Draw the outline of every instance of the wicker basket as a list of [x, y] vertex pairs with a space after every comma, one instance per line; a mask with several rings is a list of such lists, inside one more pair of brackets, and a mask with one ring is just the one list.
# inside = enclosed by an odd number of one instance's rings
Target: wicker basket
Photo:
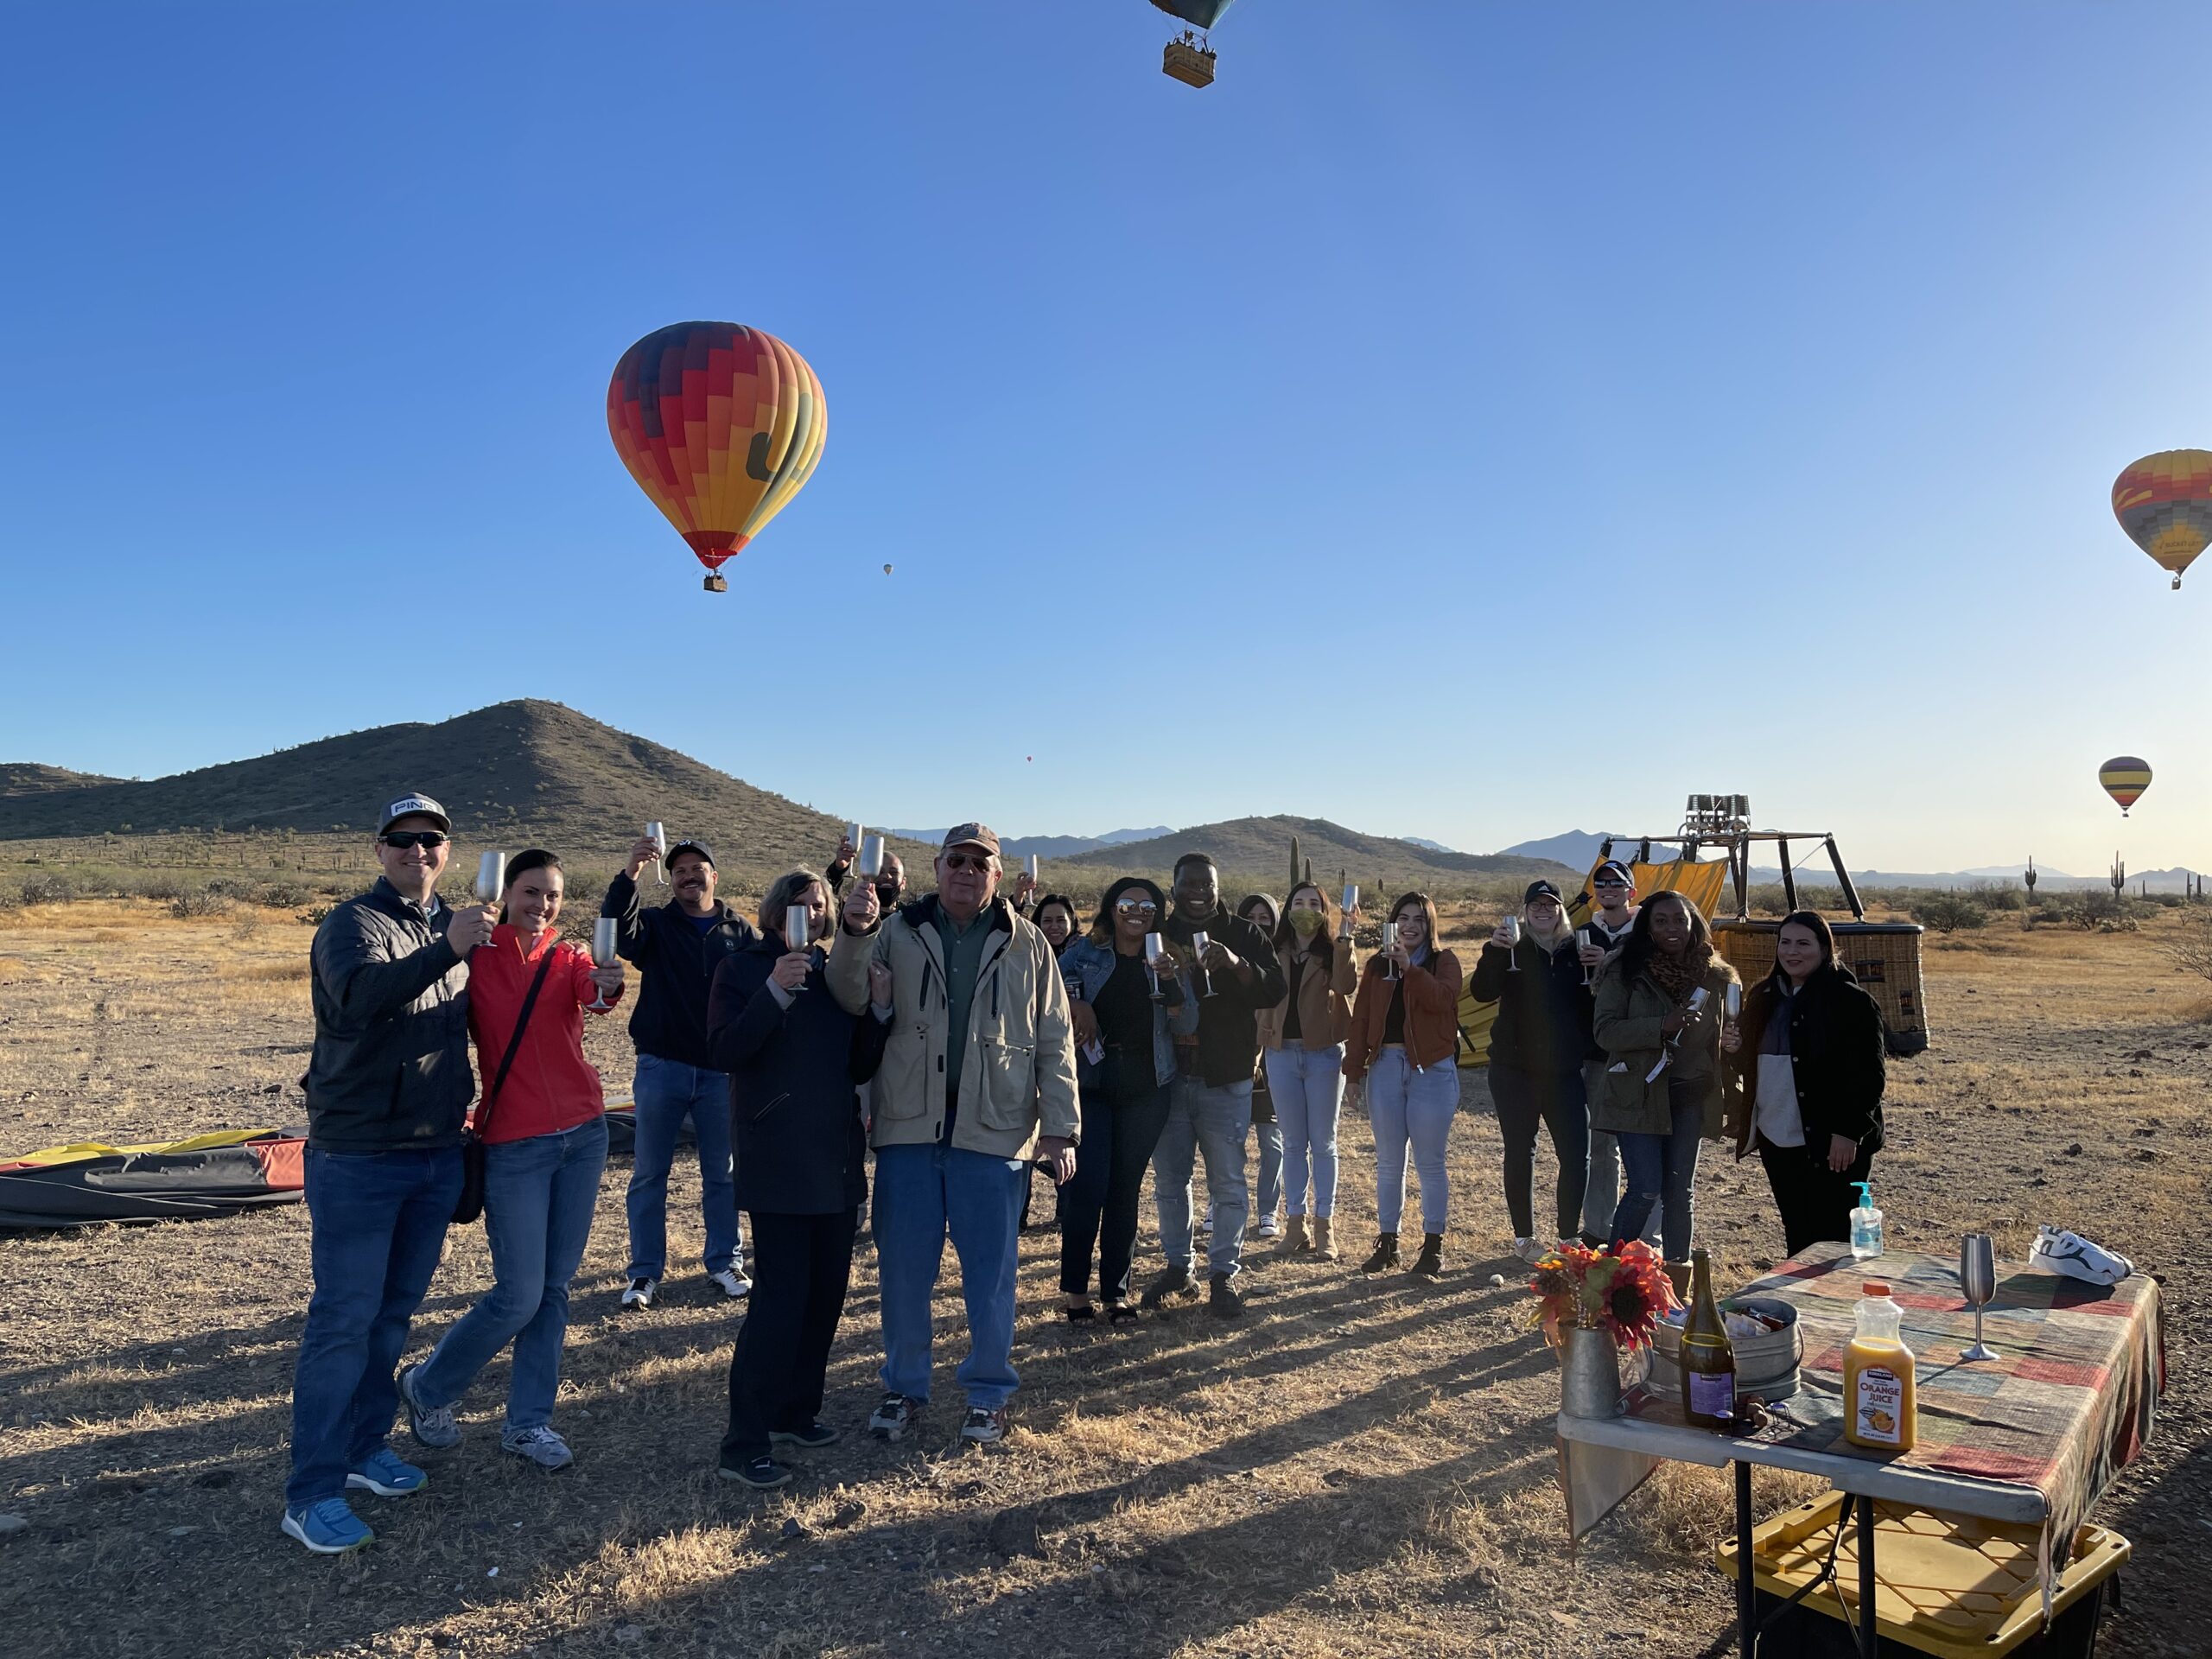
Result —
[[[1839, 957], [1878, 1005], [1888, 1052], [1899, 1056], [1919, 1053], [1929, 1046], [1921, 959], [1921, 927], [1915, 923], [1832, 923]], [[1778, 921], [1727, 919], [1713, 925], [1716, 945], [1749, 986], [1773, 972]]]

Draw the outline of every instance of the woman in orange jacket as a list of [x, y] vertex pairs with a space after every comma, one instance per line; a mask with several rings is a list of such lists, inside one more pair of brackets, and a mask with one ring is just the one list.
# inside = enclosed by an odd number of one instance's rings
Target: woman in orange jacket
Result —
[[1366, 1078], [1365, 1094], [1376, 1148], [1379, 1240], [1362, 1269], [1371, 1274], [1398, 1265], [1398, 1231], [1404, 1200], [1408, 1151], [1420, 1179], [1425, 1242], [1411, 1272], [1431, 1280], [1441, 1276], [1441, 1248], [1447, 1219], [1446, 1148], [1459, 1100], [1457, 1009], [1463, 973], [1455, 954], [1437, 945], [1438, 912], [1427, 894], [1411, 892], [1395, 901], [1388, 915], [1396, 930], [1392, 947], [1370, 957], [1360, 981], [1344, 1065], [1345, 1076], [1356, 1088]]

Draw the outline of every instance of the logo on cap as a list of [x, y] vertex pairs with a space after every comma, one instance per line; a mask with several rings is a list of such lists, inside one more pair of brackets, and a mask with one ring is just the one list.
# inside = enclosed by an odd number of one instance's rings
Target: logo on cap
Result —
[[436, 820], [442, 828], [450, 830], [450, 818], [442, 805], [433, 798], [415, 792], [391, 801], [385, 809], [381, 816], [379, 834], [399, 818], [412, 815], [428, 816]]

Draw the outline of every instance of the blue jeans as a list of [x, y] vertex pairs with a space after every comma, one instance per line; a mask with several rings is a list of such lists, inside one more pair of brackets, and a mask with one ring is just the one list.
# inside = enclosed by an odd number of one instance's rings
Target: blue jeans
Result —
[[1209, 1244], [1209, 1274], [1233, 1278], [1240, 1271], [1242, 1246], [1249, 1211], [1244, 1146], [1251, 1126], [1250, 1080], [1208, 1088], [1198, 1077], [1179, 1076], [1173, 1083], [1169, 1109], [1153, 1161], [1163, 1254], [1170, 1264], [1188, 1269], [1193, 1262], [1192, 1184], [1197, 1156], [1203, 1152], [1215, 1220]]
[[1643, 1231], [1652, 1204], [1663, 1198], [1663, 1256], [1669, 1262], [1688, 1261], [1694, 1229], [1694, 1185], [1704, 1116], [1704, 1096], [1710, 1085], [1701, 1081], [1687, 1091], [1679, 1086], [1681, 1080], [1670, 1078], [1671, 1128], [1666, 1135], [1622, 1132], [1618, 1136], [1624, 1174], [1625, 1191], [1613, 1217], [1610, 1241], [1615, 1247]]
[[1251, 1206], [1250, 1215], [1263, 1217], [1274, 1215], [1281, 1206], [1285, 1155], [1285, 1140], [1280, 1119], [1254, 1123], [1254, 1136], [1259, 1150], [1257, 1185]]
[[1338, 1175], [1338, 1133], [1344, 1086], [1342, 1045], [1306, 1047], [1294, 1039], [1267, 1053], [1264, 1062], [1282, 1139], [1282, 1167], [1289, 1216], [1306, 1216], [1310, 1162], [1313, 1217], [1332, 1218]]
[[956, 1374], [971, 1408], [995, 1410], [1005, 1405], [1019, 1384], [1010, 1360], [1014, 1322], [1018, 1225], [1027, 1185], [1027, 1163], [941, 1145], [896, 1145], [877, 1149], [872, 1221], [879, 1262], [880, 1319], [887, 1357], [880, 1376], [884, 1388], [923, 1402], [930, 1397], [932, 1338], [931, 1300], [948, 1234], [959, 1262], [971, 1351]]
[[667, 1185], [679, 1132], [687, 1116], [692, 1122], [699, 1156], [705, 1236], [704, 1268], [709, 1274], [742, 1266], [742, 1241], [734, 1192], [733, 1146], [728, 1075], [640, 1052], [634, 1081], [635, 1153], [626, 1199], [631, 1255], [628, 1277], [659, 1280], [666, 1271], [665, 1219]]
[[430, 1283], [462, 1183], [461, 1154], [457, 1148], [344, 1154], [309, 1148], [304, 1157], [304, 1190], [310, 1217], [313, 1291], [296, 1363], [293, 1398], [292, 1468], [284, 1502], [293, 1510], [345, 1494], [347, 1473], [384, 1446], [397, 1409], [395, 1371], [412, 1316]]
[[1402, 1216], [1408, 1154], [1419, 1175], [1424, 1233], [1440, 1235], [1446, 1231], [1448, 1211], [1446, 1161], [1449, 1132], [1459, 1105], [1459, 1081], [1453, 1057], [1417, 1071], [1408, 1060], [1402, 1047], [1387, 1047], [1376, 1055], [1367, 1077], [1367, 1102], [1376, 1149], [1378, 1231], [1395, 1235]]
[[[1621, 1191], [1619, 1153], [1615, 1135], [1592, 1128], [1590, 1134], [1590, 1173], [1583, 1211], [1582, 1232], [1589, 1237], [1608, 1239]], [[1602, 1058], [1586, 1061], [1584, 1069], [1586, 1096], [1593, 1109], [1603, 1097], [1605, 1075], [1609, 1062]], [[1660, 1249], [1664, 1202], [1656, 1202], [1641, 1235], [1642, 1241], [1655, 1249]]]
[[415, 1377], [414, 1390], [423, 1405], [442, 1406], [457, 1402], [483, 1367], [512, 1339], [515, 1345], [505, 1421], [510, 1432], [550, 1423], [557, 1387], [568, 1316], [569, 1282], [581, 1263], [593, 1220], [607, 1146], [607, 1125], [602, 1116], [569, 1130], [486, 1146], [484, 1217], [496, 1283], [442, 1338]]

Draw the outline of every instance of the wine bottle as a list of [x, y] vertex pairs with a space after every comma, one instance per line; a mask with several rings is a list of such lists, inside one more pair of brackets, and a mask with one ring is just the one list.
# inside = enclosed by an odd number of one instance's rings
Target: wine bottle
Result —
[[1717, 1430], [1733, 1429], [1735, 1413], [1736, 1360], [1732, 1343], [1712, 1288], [1709, 1258], [1705, 1249], [1694, 1250], [1693, 1298], [1679, 1345], [1684, 1417], [1690, 1425]]

